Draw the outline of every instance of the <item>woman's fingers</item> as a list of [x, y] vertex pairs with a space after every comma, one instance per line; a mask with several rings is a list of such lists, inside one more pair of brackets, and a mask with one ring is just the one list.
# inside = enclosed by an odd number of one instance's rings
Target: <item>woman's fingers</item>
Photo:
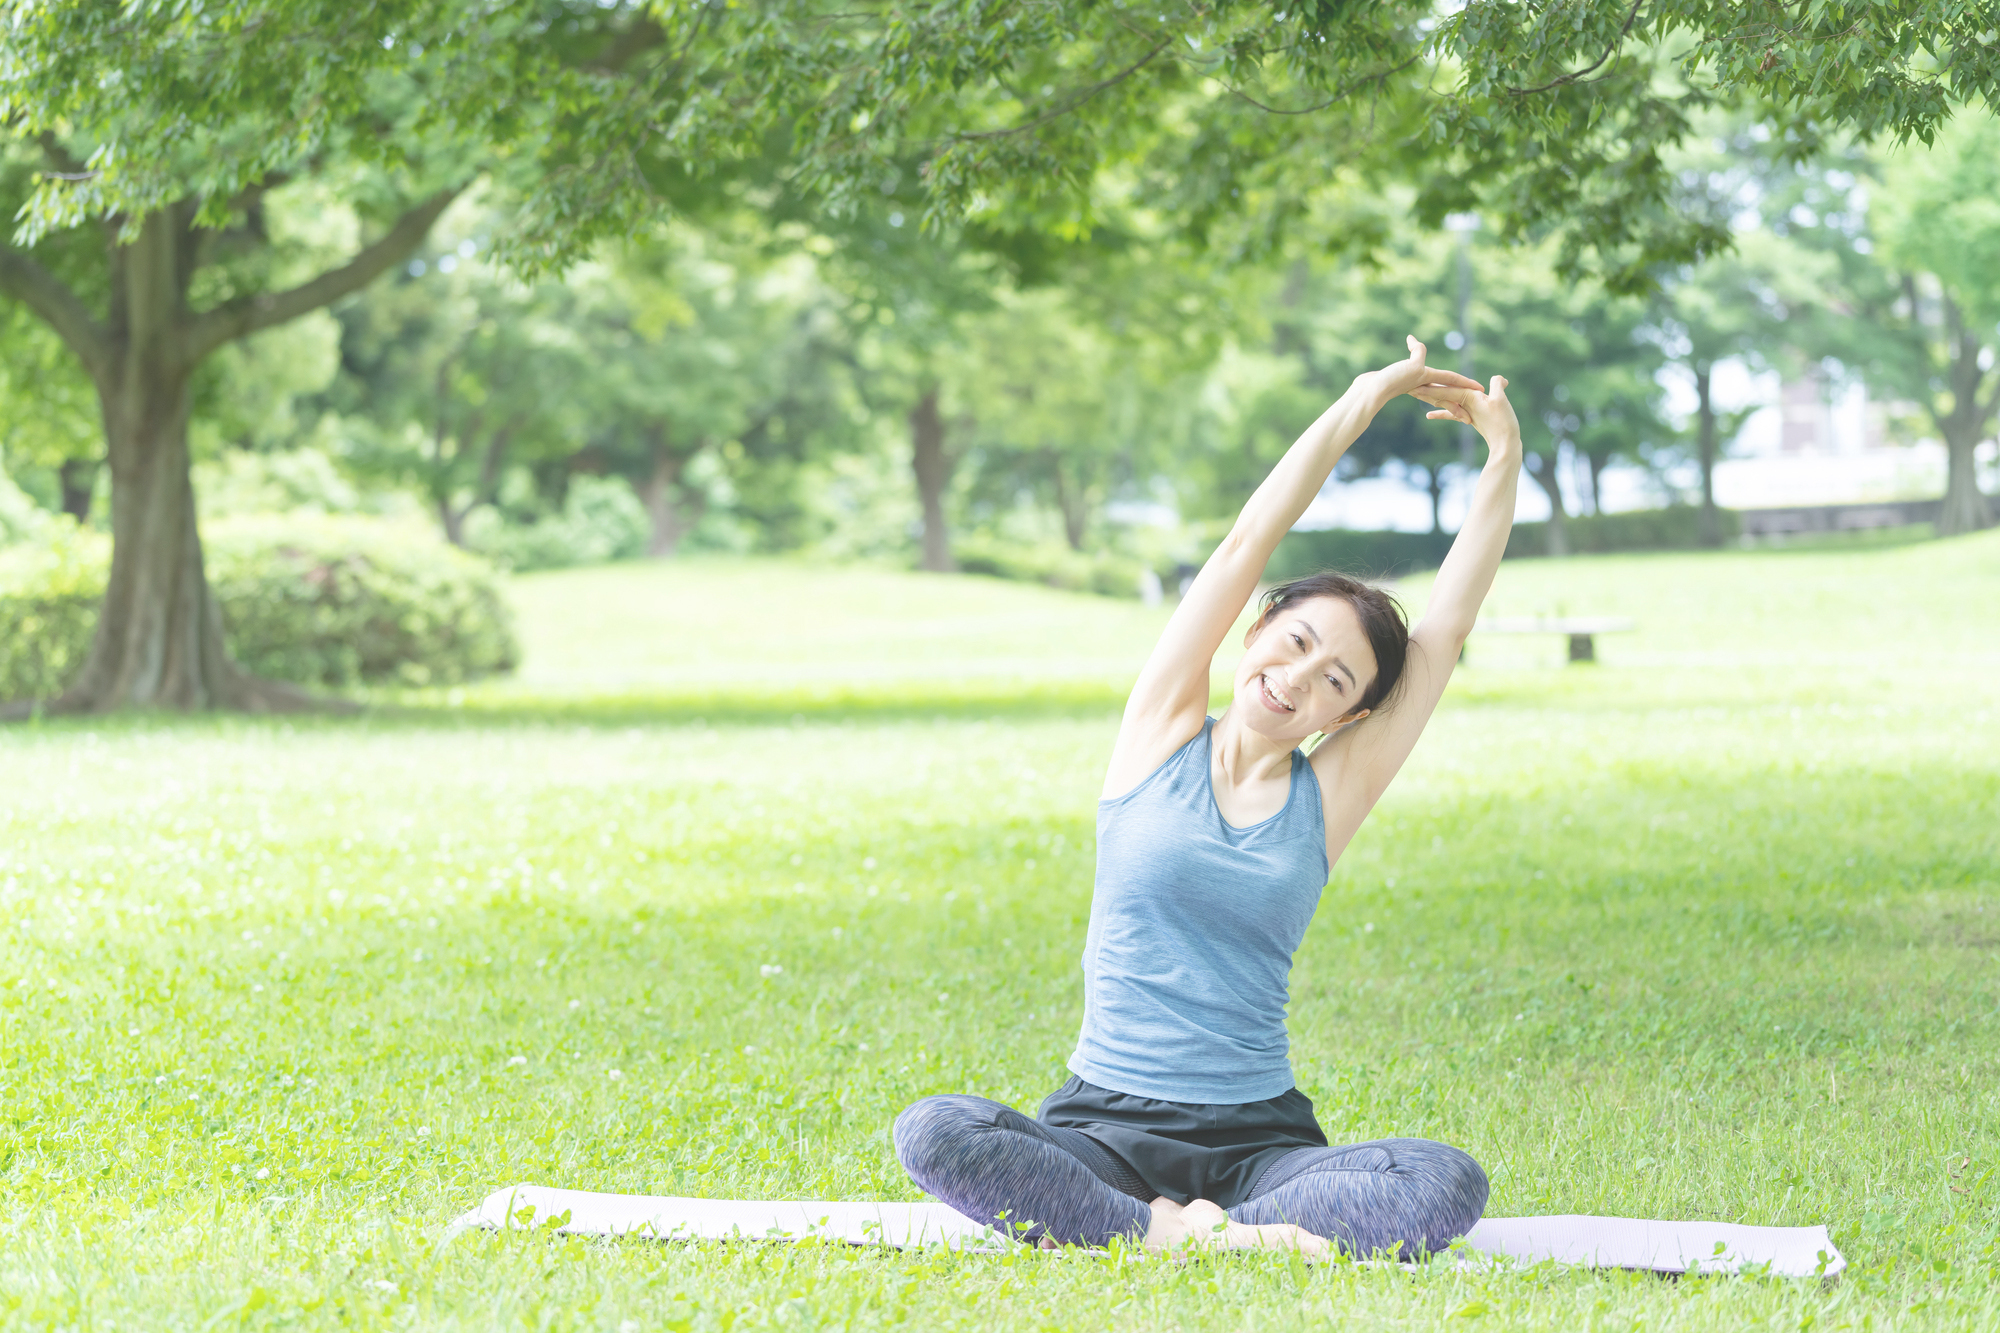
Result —
[[1433, 367], [1426, 367], [1426, 375], [1431, 382], [1436, 384], [1477, 390], [1482, 387], [1477, 380], [1448, 369]]
[[1429, 383], [1415, 387], [1409, 391], [1411, 395], [1427, 401], [1462, 403], [1468, 404], [1475, 401], [1474, 396], [1483, 394], [1483, 390], [1475, 383], [1460, 385], [1441, 383]]

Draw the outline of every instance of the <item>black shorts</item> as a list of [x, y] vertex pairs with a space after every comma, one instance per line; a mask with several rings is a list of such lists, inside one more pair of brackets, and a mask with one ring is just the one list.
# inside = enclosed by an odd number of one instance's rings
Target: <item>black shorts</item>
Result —
[[1036, 1121], [1057, 1132], [1066, 1147], [1110, 1185], [1146, 1202], [1162, 1196], [1183, 1204], [1198, 1198], [1229, 1208], [1250, 1197], [1263, 1173], [1280, 1158], [1297, 1149], [1329, 1146], [1308, 1098], [1295, 1087], [1272, 1099], [1240, 1104], [1188, 1104], [1132, 1095], [1100, 1088], [1074, 1076], [1042, 1102]]

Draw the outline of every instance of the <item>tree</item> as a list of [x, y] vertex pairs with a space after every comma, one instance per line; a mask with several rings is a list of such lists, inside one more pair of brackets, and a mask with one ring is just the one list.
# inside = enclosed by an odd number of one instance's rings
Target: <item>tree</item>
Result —
[[951, 425], [943, 406], [945, 363], [961, 344], [965, 317], [990, 307], [1006, 270], [995, 253], [967, 241], [957, 228], [942, 228], [927, 236], [917, 225], [915, 204], [895, 197], [831, 224], [824, 233], [830, 249], [823, 272], [842, 296], [857, 388], [871, 411], [900, 418], [907, 432], [911, 473], [921, 515], [919, 567], [930, 572], [949, 572], [956, 567], [951, 553], [947, 497], [964, 445], [950, 440]]
[[709, 457], [750, 483], [736, 487], [740, 507], [756, 511], [766, 530], [782, 526], [776, 472], [802, 460], [816, 444], [825, 449], [846, 442], [854, 427], [845, 399], [850, 347], [812, 255], [804, 250], [773, 258], [770, 238], [753, 218], [736, 220], [735, 228], [749, 235], [666, 225], [570, 277], [570, 321], [591, 365], [588, 439], [572, 466], [621, 475], [631, 484], [652, 520], [648, 554], [671, 556], [710, 503], [708, 492], [692, 475], [696, 461]]
[[[53, 328], [88, 375], [99, 402], [112, 484], [113, 565], [91, 652], [58, 708], [93, 711], [129, 704], [279, 708], [303, 705], [305, 695], [249, 676], [229, 660], [205, 574], [189, 472], [188, 427], [195, 375], [218, 349], [347, 297], [409, 256], [465, 178], [456, 161], [426, 170], [375, 170], [352, 149], [412, 109], [410, 84], [374, 85], [366, 53], [344, 70], [317, 48], [307, 58], [296, 23], [234, 29], [242, 13], [179, 9], [127, 13], [90, 6], [8, 6], [6, 61], [0, 68], [0, 188], [23, 220], [13, 244], [0, 247], [0, 290]], [[270, 230], [270, 195], [345, 176], [359, 202], [359, 235], [331, 262]], [[301, 142], [281, 105], [329, 95], [346, 117]], [[385, 52], [379, 35], [300, 5], [313, 36], [346, 35], [351, 49]]]
[[1977, 484], [1975, 450], [1988, 435], [2000, 402], [2000, 228], [2000, 167], [1992, 154], [1994, 120], [1968, 117], [1947, 126], [1929, 152], [1903, 151], [1884, 163], [1882, 186], [1869, 208], [1881, 264], [1894, 283], [1868, 283], [1863, 318], [1888, 334], [1862, 362], [1919, 404], [1941, 436], [1947, 449], [1947, 483], [1937, 530], [1947, 536], [1993, 525], [1992, 506]]
[[1699, 473], [1699, 539], [1703, 545], [1718, 546], [1722, 540], [1720, 517], [1714, 496], [1714, 467], [1754, 409], [1725, 412], [1717, 408], [1712, 391], [1714, 367], [1723, 360], [1738, 359], [1754, 370], [1777, 363], [1786, 315], [1799, 302], [1786, 300], [1782, 242], [1759, 231], [1739, 238], [1736, 250], [1682, 269], [1666, 281], [1651, 306], [1652, 336], [1667, 359], [1687, 369], [1696, 393], [1695, 458]]
[[[1296, 261], [1273, 313], [1274, 348], [1299, 359], [1310, 394], [1287, 413], [1293, 421], [1308, 419], [1404, 337], [1413, 332], [1433, 345], [1433, 358], [1443, 364], [1445, 335], [1457, 325], [1458, 268], [1449, 241], [1407, 226], [1399, 236], [1378, 248], [1364, 264], [1333, 266]], [[1399, 472], [1422, 485], [1430, 499], [1433, 532], [1443, 531], [1441, 508], [1446, 469], [1462, 462], [1457, 434], [1425, 419], [1426, 407], [1411, 398], [1389, 404], [1351, 446], [1338, 474], [1342, 479]]]
[[[852, 208], [915, 174], [927, 199], [927, 218], [1080, 236], [1100, 220], [1102, 180], [1141, 198], [1189, 235], [1267, 252], [1358, 172], [1421, 176], [1424, 217], [1475, 207], [1509, 239], [1555, 227], [1565, 273], [1595, 266], [1619, 289], [1645, 289], [1660, 263], [1690, 261], [1728, 241], [1726, 227], [1674, 208], [1671, 152], [1709, 107], [1755, 104], [1784, 120], [1799, 155], [1809, 155], [1829, 131], [1927, 140], [1958, 106], [2000, 89], [2000, 59], [1987, 6], [1794, 5], [1781, 0], [1704, 0], [1651, 7], [1618, 0], [1477, 1], [1443, 14], [1423, 0], [1347, 6], [1235, 3], [1156, 13], [1139, 23], [1121, 7], [1056, 0], [1043, 6], [936, 6], [919, 10], [792, 4], [744, 5], [717, 19], [695, 6], [660, 11], [661, 42], [632, 68], [639, 91], [596, 122], [597, 163], [679, 151], [657, 125], [712, 127], [746, 104], [769, 108], [756, 133], [782, 132], [806, 182], [834, 208]], [[615, 229], [637, 170], [570, 172], [547, 213]], [[695, 39], [710, 24], [732, 51], [725, 59]]]
[[599, 364], [585, 353], [568, 323], [560, 284], [522, 285], [481, 258], [481, 238], [490, 235], [490, 216], [475, 211], [439, 229], [438, 244], [340, 314], [343, 379], [328, 401], [352, 423], [364, 422], [350, 461], [364, 472], [415, 485], [432, 509], [448, 542], [465, 545], [467, 521], [476, 510], [495, 503], [507, 468], [570, 454], [583, 432], [580, 414], [593, 397], [590, 382]]
[[[291, 708], [311, 703], [296, 690], [251, 678], [228, 659], [205, 573], [189, 471], [189, 420], [201, 365], [226, 345], [338, 302], [407, 260], [454, 197], [489, 167], [559, 188], [565, 172], [604, 174], [603, 161], [578, 161], [583, 144], [558, 132], [581, 107], [617, 100], [626, 63], [663, 36], [634, 6], [516, 0], [479, 8], [446, 0], [386, 0], [361, 7], [329, 0], [249, 0], [227, 5], [114, 6], [0, 1], [0, 193], [18, 222], [12, 243], [0, 246], [0, 295], [24, 305], [59, 335], [85, 372], [99, 401], [111, 478], [112, 568], [92, 647], [79, 677], [54, 707], [96, 711], [131, 704], [179, 707]], [[344, 246], [299, 245], [270, 231], [272, 197], [294, 191], [351, 222]], [[536, 213], [530, 208], [517, 251], [533, 252]], [[699, 158], [703, 144], [683, 134], [675, 142]]]
[[1136, 397], [1131, 368], [1102, 330], [1093, 327], [1053, 288], [1024, 293], [1005, 292], [991, 312], [969, 320], [963, 354], [945, 378], [952, 403], [965, 422], [965, 447], [977, 468], [973, 491], [1004, 508], [1019, 497], [1031, 497], [1054, 513], [1064, 540], [1073, 551], [1084, 551], [1096, 517], [1116, 480], [1121, 454], [1131, 443], [1121, 426]]
[[1570, 513], [1562, 482], [1576, 459], [1642, 454], [1671, 435], [1660, 416], [1661, 390], [1654, 377], [1662, 359], [1658, 347], [1641, 337], [1646, 309], [1638, 299], [1615, 296], [1590, 284], [1562, 284], [1540, 253], [1519, 250], [1492, 254], [1481, 270], [1478, 338], [1491, 366], [1509, 377], [1508, 393], [1522, 422], [1525, 470], [1549, 500], [1546, 552], [1555, 557], [1570, 551], [1565, 523]]
[[0, 466], [33, 484], [38, 481], [50, 486], [56, 506], [79, 522], [89, 520], [102, 450], [102, 431], [92, 386], [53, 330], [37, 322], [19, 307], [0, 306]]

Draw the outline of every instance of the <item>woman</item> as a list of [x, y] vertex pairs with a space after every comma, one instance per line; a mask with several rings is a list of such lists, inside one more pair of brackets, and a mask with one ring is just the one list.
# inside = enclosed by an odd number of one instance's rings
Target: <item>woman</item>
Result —
[[[1098, 872], [1084, 957], [1085, 1013], [1069, 1079], [1031, 1120], [1000, 1103], [964, 1094], [928, 1097], [905, 1110], [893, 1126], [897, 1155], [918, 1185], [969, 1217], [992, 1221], [1041, 1244], [1103, 1244], [1120, 1235], [1157, 1250], [1190, 1244], [1419, 1255], [1443, 1247], [1478, 1221], [1488, 1193], [1484, 1171], [1458, 1148], [1405, 1138], [1330, 1148], [1290, 1073], [1285, 1022], [1289, 968], [1333, 864], [1406, 759], [1438, 701], [1508, 541], [1521, 458], [1519, 427], [1498, 376], [1487, 393], [1467, 377], [1425, 367], [1425, 347], [1410, 337], [1408, 359], [1362, 376], [1287, 451], [1193, 582], [1132, 689], [1099, 801]], [[1249, 634], [1228, 707], [1209, 719], [1210, 662], [1255, 588], [1272, 552], [1379, 409], [1405, 391], [1434, 406], [1428, 416], [1473, 424], [1490, 450], [1469, 510], [1414, 632], [1386, 593], [1337, 575], [1319, 575], [1273, 589]]]

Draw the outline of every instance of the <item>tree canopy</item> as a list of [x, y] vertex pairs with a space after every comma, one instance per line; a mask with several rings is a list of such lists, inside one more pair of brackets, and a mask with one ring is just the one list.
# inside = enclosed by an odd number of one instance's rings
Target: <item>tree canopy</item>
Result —
[[[1686, 149], [1723, 110], [1772, 126], [1771, 161], [1806, 164], [1839, 144], [1956, 145], [1955, 109], [1994, 99], [2000, 4], [1476, 0], [1445, 13], [1430, 3], [1233, 0], [1181, 8], [1050, 0], [899, 6], [768, 0], [719, 5], [649, 0], [260, 0], [149, 6], [0, 0], [0, 192], [16, 222], [0, 253], [0, 293], [37, 317], [73, 357], [96, 398], [111, 486], [114, 568], [90, 663], [64, 705], [294, 706], [229, 664], [206, 585], [190, 473], [192, 419], [211, 435], [248, 439], [267, 431], [292, 389], [219, 397], [226, 348], [349, 299], [417, 253], [442, 212], [477, 183], [500, 217], [480, 255], [532, 283], [663, 225], [748, 210], [769, 234], [830, 243], [822, 273], [850, 321], [838, 343], [793, 342], [802, 355], [845, 361], [861, 394], [900, 400], [933, 563], [949, 564], [941, 514], [955, 459], [976, 440], [981, 466], [965, 485], [1050, 491], [1077, 541], [1116, 467], [1052, 425], [981, 412], [977, 431], [952, 444], [940, 356], [972, 335], [951, 317], [888, 319], [1008, 297], [981, 336], [1030, 338], [1049, 310], [1112, 312], [1075, 281], [1061, 299], [1021, 295], [1122, 253], [1133, 266], [1282, 266], [1312, 254], [1380, 259], [1454, 210], [1478, 210], [1496, 242], [1543, 255], [1567, 290], [1520, 299], [1568, 302], [1586, 277], [1612, 293], [1646, 292], [1732, 239], [1728, 212], [1687, 206]], [[1547, 313], [1551, 455], [1601, 457], [1651, 414], [1646, 356], [1556, 355], [1579, 338], [1627, 344], [1632, 308], [1588, 303]], [[457, 406], [434, 414], [440, 515], [480, 497], [482, 404], [505, 398], [533, 344], [479, 316], [488, 333], [433, 361], [458, 368]], [[1978, 196], [1897, 167], [1902, 194], [1936, 201], [1892, 226], [1914, 328], [1985, 310], [1937, 229], [1977, 224]], [[745, 384], [728, 405], [677, 389], [674, 411], [730, 423], [731, 447], [767, 478], [802, 455], [780, 424], [841, 415]], [[644, 487], [645, 394], [633, 387], [621, 425], [578, 424], [546, 402], [518, 404], [553, 458], [594, 430], [597, 463]], [[1070, 321], [1058, 344], [1010, 349], [1016, 401], [1062, 402], [1052, 370], [1112, 364], [1106, 345]], [[1990, 416], [1991, 396], [1942, 383], [1984, 354], [1956, 332], [1951, 372], [1932, 356], [1930, 400], [1954, 440]], [[64, 465], [63, 504], [88, 511], [92, 460], [75, 446], [76, 411], [51, 414], [30, 448]], [[608, 333], [645, 322], [602, 302], [582, 323]], [[1448, 453], [1405, 444], [1435, 485]], [[1603, 402], [1562, 407], [1587, 368]], [[1139, 403], [1163, 380], [1116, 369]], [[578, 363], [612, 386], [617, 355]], [[1953, 477], [1970, 476], [1970, 444], [1953, 446]], [[316, 208], [333, 227], [280, 227]], [[418, 374], [382, 380], [415, 402]]]

